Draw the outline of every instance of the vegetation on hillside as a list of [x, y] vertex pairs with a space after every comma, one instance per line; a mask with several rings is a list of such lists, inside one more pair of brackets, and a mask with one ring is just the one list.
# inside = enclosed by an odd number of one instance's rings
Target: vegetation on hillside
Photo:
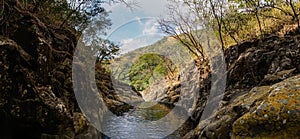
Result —
[[277, 32], [288, 25], [292, 26], [288, 28], [299, 28], [300, 2], [296, 0], [221, 0], [169, 0], [169, 16], [160, 21], [160, 27], [165, 33], [173, 37], [179, 41], [195, 55], [200, 59], [207, 57], [207, 51], [204, 45], [209, 45], [208, 42], [202, 39], [202, 38], [211, 28], [218, 38], [220, 42], [220, 46], [223, 50], [227, 47], [236, 44], [272, 33]]
[[129, 78], [131, 86], [132, 85], [139, 91], [141, 91], [145, 89], [156, 80], [162, 80], [166, 75], [170, 74], [174, 74], [174, 73], [176, 69], [175, 65], [170, 60], [165, 57], [158, 54], [153, 53], [150, 53], [140, 56], [130, 69], [129, 74]]
[[[161, 21], [161, 29], [172, 37], [167, 37], [152, 45], [113, 59], [118, 52], [119, 47], [108, 40], [100, 38], [99, 34], [104, 34], [111, 24], [108, 16], [108, 12], [102, 7], [105, 2], [123, 2], [126, 6], [131, 5], [122, 0], [0, 0], [0, 84], [1, 88], [0, 99], [0, 138], [83, 138], [101, 136], [95, 128], [89, 126], [88, 121], [84, 116], [93, 115], [89, 119], [97, 119], [104, 110], [98, 99], [100, 93], [108, 106], [113, 112], [122, 113], [133, 107], [126, 104], [128, 100], [138, 102], [142, 101], [141, 96], [130, 84], [140, 91], [148, 87], [156, 80], [174, 77], [168, 85], [156, 84], [167, 90], [160, 89], [168, 96], [159, 99], [172, 103], [185, 99], [181, 93], [188, 94], [187, 102], [196, 101], [195, 110], [192, 114], [193, 123], [199, 124], [195, 132], [191, 132], [195, 138], [270, 137], [282, 136], [286, 138], [294, 138], [299, 137], [299, 79], [300, 75], [284, 80], [300, 72], [299, 30], [282, 37], [267, 34], [276, 32], [288, 25], [299, 28], [300, 1], [296, 0], [170, 0], [170, 17]], [[233, 44], [241, 44], [228, 48], [225, 52], [226, 63], [229, 68], [224, 74], [228, 74], [226, 91], [221, 101], [209, 102], [208, 95], [215, 96], [208, 90], [219, 90], [220, 88], [209, 88], [212, 77], [205, 62], [207, 55], [206, 48], [218, 43], [210, 41], [211, 35], [216, 35], [220, 41], [220, 51]], [[91, 69], [81, 61], [85, 56], [74, 57], [75, 48], [80, 45], [89, 46], [94, 53], [88, 56], [98, 56], [95, 75], [96, 87], [87, 74]], [[210, 107], [212, 103], [222, 106], [213, 117], [206, 122], [198, 123], [206, 105]], [[80, 89], [85, 104], [92, 104], [91, 107], [78, 107], [74, 91], [76, 87]], [[126, 83], [120, 83], [110, 76], [103, 68], [103, 61], [118, 61], [117, 65], [109, 69], [112, 76]], [[72, 63], [80, 69], [78, 85], [73, 85], [75, 79], [72, 75]], [[192, 65], [181, 74], [183, 68], [196, 57], [203, 64], [196, 67]], [[249, 92], [252, 87], [263, 85], [268, 86], [257, 89]], [[154, 113], [154, 118], [161, 118], [163, 113]], [[153, 95], [157, 98], [159, 88], [155, 88]], [[199, 95], [199, 99], [190, 95], [190, 91]], [[89, 91], [93, 92], [92, 97], [86, 95]], [[188, 13], [180, 11], [183, 6]], [[223, 82], [224, 78], [215, 83]], [[173, 76], [178, 73], [183, 76]], [[253, 39], [244, 43], [240, 42]], [[208, 49], [214, 51], [219, 49]], [[76, 63], [71, 62], [75, 59]]]
[[[114, 78], [122, 82], [130, 84], [136, 87], [136, 89], [140, 91], [143, 90], [154, 82], [158, 81], [162, 78], [170, 79], [175, 77], [176, 74], [185, 67], [185, 65], [191, 62], [194, 57], [190, 54], [188, 50], [183, 47], [178, 41], [171, 37], [165, 37], [155, 43], [145, 47], [140, 48], [122, 55], [110, 61], [112, 64], [108, 68]], [[155, 67], [150, 68], [155, 68], [161, 69], [154, 74], [149, 73], [147, 69], [143, 69], [140, 65], [147, 65], [152, 63], [161, 66]], [[142, 85], [141, 89], [137, 89], [138, 84]], [[136, 75], [133, 73], [136, 72]], [[148, 78], [141, 78], [146, 77]], [[156, 76], [159, 75], [159, 77]]]
[[[20, 24], [25, 24], [23, 23], [15, 23], [24, 18], [25, 19], [31, 17], [37, 20], [40, 26], [46, 27], [50, 27], [56, 29], [66, 29], [71, 30], [75, 33], [76, 32], [77, 37], [81, 36], [83, 38], [79, 40], [82, 41], [85, 46], [87, 46], [97, 54], [98, 58], [98, 63], [108, 59], [112, 59], [118, 52], [119, 46], [108, 40], [99, 37], [106, 34], [107, 29], [111, 26], [111, 22], [109, 18], [108, 19], [109, 13], [103, 8], [103, 4], [110, 2], [121, 2], [129, 6], [129, 3], [123, 0], [111, 0], [107, 1], [101, 0], [93, 0], [89, 1], [85, 0], [77, 0], [73, 1], [63, 0], [0, 0], [0, 8], [1, 6], [0, 15], [0, 35], [8, 37], [14, 37], [13, 34], [15, 34], [21, 29], [14, 29], [17, 28], [21, 28]], [[56, 50], [58, 48], [51, 48], [52, 50]], [[26, 36], [20, 36], [24, 38]]]
[[37, 17], [44, 22], [52, 25], [56, 25], [61, 27], [66, 26], [64, 27], [75, 28], [81, 31], [91, 22], [94, 17], [101, 17], [101, 27], [104, 28], [109, 27], [110, 23], [109, 19], [107, 18], [108, 14], [102, 6], [103, 0], [84, 1], [80, 1], [54, 0], [5, 0], [1, 2], [1, 7], [4, 7], [2, 11], [0, 11], [1, 18], [2, 20], [2, 24], [9, 24], [9, 21], [14, 20], [14, 13], [17, 11], [33, 15]]

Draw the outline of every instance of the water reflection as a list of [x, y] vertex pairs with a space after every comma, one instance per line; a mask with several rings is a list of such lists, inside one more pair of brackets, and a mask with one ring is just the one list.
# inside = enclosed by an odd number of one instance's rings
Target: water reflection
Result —
[[[105, 134], [109, 135], [111, 139], [157, 139], [166, 137], [168, 134], [168, 138], [180, 138], [179, 134], [174, 133], [170, 136], [169, 134], [176, 130], [178, 128], [178, 124], [180, 125], [185, 122], [187, 116], [187, 112], [183, 109], [169, 105], [163, 104], [159, 104], [153, 105], [150, 103], [143, 103], [144, 107], [147, 105], [152, 106], [147, 108], [138, 108], [133, 109], [121, 116], [115, 116], [105, 117], [105, 121], [102, 128]], [[106, 135], [105, 139], [110, 139]], [[167, 116], [167, 119], [161, 120]]]

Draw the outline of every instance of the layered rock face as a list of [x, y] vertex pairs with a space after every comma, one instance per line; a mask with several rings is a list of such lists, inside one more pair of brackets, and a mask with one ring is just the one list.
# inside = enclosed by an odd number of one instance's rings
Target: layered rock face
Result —
[[[143, 93], [146, 99], [172, 103], [178, 102], [181, 92], [185, 96], [189, 96], [186, 101], [190, 100], [196, 102], [188, 105], [194, 109], [192, 116], [197, 127], [185, 136], [185, 138], [258, 138], [262, 137], [271, 138], [277, 137], [284, 138], [296, 138], [300, 136], [299, 126], [300, 116], [299, 98], [300, 47], [299, 43], [300, 37], [299, 32], [291, 32], [285, 36], [281, 37], [274, 35], [267, 36], [263, 38], [244, 43], [228, 48], [225, 53], [228, 71], [226, 91], [222, 100], [220, 109], [204, 121], [199, 121], [207, 101], [211, 84], [210, 80], [211, 76], [208, 63], [202, 63], [196, 67], [190, 67], [186, 69], [186, 76], [178, 77], [165, 84], [155, 84]], [[46, 24], [27, 11], [12, 11], [13, 18], [9, 20], [9, 25], [1, 24], [0, 28], [5, 28], [5, 32], [0, 32], [0, 85], [1, 89], [0, 98], [0, 138], [101, 138], [101, 133], [91, 126], [78, 107], [75, 97], [72, 84], [72, 65], [73, 55], [79, 36], [75, 30]], [[130, 101], [138, 102], [143, 101], [140, 94], [135, 91], [132, 87], [115, 80], [100, 67], [96, 67], [96, 82], [99, 92], [94, 92], [96, 96], [101, 94], [109, 109], [119, 114], [133, 107], [126, 104]], [[196, 92], [199, 99], [194, 100], [194, 96], [188, 94]], [[188, 86], [195, 83], [199, 86]], [[98, 113], [103, 110], [96, 109]], [[97, 104], [97, 100], [88, 100], [93, 101]]]
[[[196, 67], [186, 69], [187, 73], [182, 76], [178, 76], [172, 80], [160, 81], [154, 84], [142, 92], [144, 98], [149, 101], [160, 101], [175, 104], [180, 100], [181, 96], [191, 96], [191, 98], [183, 98], [191, 102], [196, 102], [196, 104], [192, 104], [192, 117], [198, 125], [195, 129], [186, 134], [185, 138], [242, 138], [263, 137], [272, 138], [278, 136], [284, 138], [294, 138], [299, 136], [298, 125], [299, 117], [298, 117], [300, 110], [298, 106], [299, 101], [298, 94], [299, 79], [300, 51], [300, 36], [298, 31], [292, 31], [284, 36], [268, 35], [263, 38], [245, 42], [227, 49], [224, 54], [227, 65], [227, 83], [223, 98], [221, 102], [212, 102], [220, 105], [219, 109], [208, 118], [206, 120], [200, 121], [204, 108], [206, 107], [211, 87], [211, 70], [208, 63], [201, 63]], [[197, 92], [197, 100], [192, 99], [194, 91]], [[188, 83], [190, 86], [183, 86]], [[196, 81], [198, 85], [193, 85]]]
[[299, 75], [297, 75], [280, 82], [271, 86], [265, 86], [255, 87], [245, 94], [238, 97], [229, 104], [221, 108], [210, 118], [204, 121], [202, 121], [198, 124], [197, 128], [185, 136], [185, 138], [224, 138], [295, 138], [299, 137], [299, 122], [300, 118], [299, 97]]
[[[81, 112], [78, 106], [74, 93], [72, 81], [72, 65], [73, 55], [80, 34], [74, 30], [44, 23], [36, 16], [27, 11], [15, 8], [12, 12], [11, 19], [7, 19], [7, 24], [1, 24], [1, 29], [5, 28], [5, 32], [0, 32], [0, 85], [1, 89], [0, 98], [0, 138], [96, 138], [101, 138], [102, 135], [94, 128], [90, 124]], [[102, 95], [109, 108], [117, 113], [128, 110], [131, 106], [125, 105], [126, 95], [122, 95], [122, 100], [118, 93], [126, 94], [126, 92], [130, 86], [116, 82], [113, 84], [119, 85], [118, 90], [112, 87], [112, 80], [108, 74], [101, 68], [95, 68], [96, 72], [96, 80], [99, 92], [95, 92], [96, 95]], [[137, 96], [140, 96], [137, 92], [130, 90]], [[138, 101], [142, 101], [141, 97], [135, 97]]]
[[39, 138], [41, 133], [50, 134], [63, 134], [70, 137], [74, 136], [75, 130], [73, 117], [74, 113], [78, 112], [74, 95], [72, 93], [71, 67], [72, 61], [72, 52], [75, 47], [76, 39], [75, 31], [59, 29], [52, 26], [47, 26], [31, 14], [20, 13], [16, 12], [16, 19], [14, 22], [19, 23], [18, 26], [10, 26], [10, 33], [0, 37], [0, 49], [1, 54], [0, 63], [1, 76], [0, 80], [1, 92], [1, 114], [5, 117], [2, 119], [8, 123], [1, 128], [7, 128], [14, 136]]
[[281, 37], [274, 35], [270, 35], [265, 37], [265, 38], [254, 40], [250, 42], [246, 42], [239, 45], [230, 47], [225, 53], [227, 64], [228, 62], [228, 72], [229, 70], [228, 79], [228, 83], [230, 87], [235, 88], [242, 87], [246, 88], [250, 88], [257, 85], [263, 85], [272, 84], [283, 80], [289, 76], [285, 76], [280, 79], [270, 78], [266, 78], [267, 76], [274, 75], [281, 71], [297, 68], [298, 72], [300, 63], [299, 56], [300, 50], [299, 39], [300, 37], [297, 32], [291, 32], [285, 36]]
[[[252, 89], [248, 95], [253, 95], [253, 98], [257, 97], [258, 98], [251, 101], [239, 102], [236, 103], [242, 103], [238, 106], [248, 108], [249, 112], [242, 112], [246, 114], [244, 114], [233, 123], [233, 134], [232, 138], [256, 137], [275, 138], [294, 138], [300, 136], [300, 125], [298, 124], [300, 121], [300, 77], [299, 75], [292, 77], [271, 86], [265, 86], [259, 87]], [[252, 96], [246, 96], [243, 98], [250, 100]], [[241, 97], [238, 101], [244, 101]], [[256, 102], [252, 101], [256, 99]]]
[[214, 113], [208, 118], [199, 122], [198, 126], [183, 138], [276, 138], [295, 138], [299, 137], [299, 128], [298, 124], [300, 119], [299, 116], [300, 112], [299, 103], [299, 69], [300, 45], [299, 41], [300, 35], [296, 32], [291, 32], [284, 37], [274, 36], [268, 36], [260, 40], [256, 40], [249, 42], [245, 42], [239, 45], [230, 47], [225, 53], [226, 59], [228, 66], [227, 85], [224, 97], [221, 102], [218, 102], [221, 106], [218, 111]]

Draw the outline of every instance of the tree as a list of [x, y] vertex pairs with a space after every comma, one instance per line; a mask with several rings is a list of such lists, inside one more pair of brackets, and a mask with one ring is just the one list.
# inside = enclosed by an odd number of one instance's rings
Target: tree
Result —
[[[167, 34], [173, 37], [180, 42], [194, 55], [201, 61], [205, 61], [208, 57], [206, 53], [209, 49], [218, 49], [211, 45], [210, 41], [212, 33], [211, 29], [217, 27], [217, 32], [218, 32], [222, 50], [224, 50], [224, 45], [222, 35], [222, 30], [221, 32], [222, 27], [224, 8], [224, 1], [222, 0], [212, 1], [214, 0], [169, 0], [170, 4], [168, 7], [169, 12], [169, 16], [159, 21], [161, 30]], [[214, 23], [218, 23], [216, 27]]]
[[260, 35], [263, 35], [263, 33], [261, 21], [259, 15], [261, 5], [260, 7], [260, 5], [261, 1], [259, 0], [246, 0], [246, 5], [251, 5], [249, 6], [254, 8], [251, 10], [254, 14], [258, 24], [260, 32]]
[[273, 33], [278, 31], [288, 24], [294, 24], [294, 23], [298, 24], [299, 11], [292, 9], [299, 9], [300, 7], [299, 2], [295, 0], [236, 0], [229, 0], [229, 11], [225, 12], [223, 20], [223, 24], [222, 28], [224, 41], [226, 45], [233, 44], [232, 40], [236, 43], [247, 40], [262, 36], [266, 34]]
[[[255, 13], [255, 15], [257, 19], [257, 21], [261, 23], [261, 21], [259, 21], [259, 17], [275, 18], [276, 19], [285, 20], [286, 16], [287, 16], [291, 17], [291, 21], [293, 22], [296, 21], [297, 25], [299, 25], [299, 10], [295, 10], [299, 8], [299, 1], [295, 0], [263, 0], [265, 1], [259, 0], [230, 0], [232, 1], [239, 5], [239, 8], [245, 8], [249, 9], [250, 12]], [[276, 9], [284, 15], [280, 15], [272, 16], [268, 15], [268, 13], [276, 12]]]
[[92, 42], [89, 46], [94, 52], [96, 54], [97, 58], [97, 62], [101, 63], [105, 60], [110, 60], [114, 58], [118, 53], [119, 49], [119, 47], [112, 42], [108, 40], [96, 39], [94, 40], [92, 40]]
[[287, 24], [297, 24], [298, 28], [300, 27], [299, 19], [300, 11], [300, 2], [297, 0], [168, 0], [171, 4], [168, 8], [170, 12], [169, 16], [161, 20], [160, 23], [162, 31], [178, 40], [194, 54], [199, 58], [205, 56], [203, 49], [205, 43], [199, 41], [203, 37], [203, 33], [202, 29], [208, 28], [212, 28], [217, 34], [224, 51], [225, 47], [235, 44], [271, 33], [276, 32], [283, 28]]
[[124, 0], [111, 0], [107, 1], [103, 0], [72, 0], [74, 1], [66, 0], [0, 0], [0, 7], [4, 7], [0, 11], [0, 28], [1, 30], [0, 35], [9, 36], [9, 27], [11, 23], [15, 22], [15, 20], [19, 18], [20, 12], [23, 16], [25, 15], [30, 16], [37, 20], [41, 25], [45, 25], [44, 22], [49, 26], [56, 28], [69, 28], [76, 29], [78, 33], [82, 36], [82, 42], [81, 44], [88, 47], [94, 51], [98, 62], [102, 62], [106, 60], [112, 59], [118, 52], [119, 46], [108, 40], [102, 38], [105, 34], [107, 29], [112, 25], [108, 17], [109, 14], [102, 6], [108, 2], [115, 3], [123, 3], [128, 7], [132, 7], [134, 3], [132, 2], [129, 3]]
[[175, 71], [176, 69], [175, 65], [172, 62], [172, 61], [165, 57], [154, 53], [148, 53], [139, 57], [136, 62], [132, 65], [128, 74], [130, 82], [130, 84], [134, 86], [138, 91], [141, 91], [148, 87], [149, 85], [155, 81], [155, 80], [160, 79]]
[[[169, 17], [161, 20], [160, 22], [159, 20], [160, 28], [161, 30], [167, 34], [173, 37], [177, 40], [181, 42], [190, 52], [200, 59], [205, 57], [205, 56], [202, 45], [198, 40], [197, 38], [198, 38], [197, 34], [194, 32], [200, 29], [200, 26], [194, 26], [198, 23], [196, 16], [197, 18], [199, 12], [198, 11], [202, 9], [198, 8], [194, 8], [195, 12], [190, 12], [184, 13], [183, 10], [178, 8], [179, 6], [180, 8], [184, 4], [177, 0], [170, 1], [174, 4], [170, 4], [168, 8], [170, 12], [169, 13]], [[193, 14], [190, 16], [184, 16], [191, 14], [189, 13]], [[187, 5], [191, 7], [193, 6], [191, 5]]]
[[219, 36], [220, 42], [221, 42], [222, 50], [224, 51], [225, 49], [222, 33], [223, 20], [224, 16], [225, 2], [224, 0], [209, 0], [209, 6], [211, 7], [211, 11], [214, 17], [214, 19], [217, 23], [217, 28]]
[[291, 7], [293, 14], [293, 21], [294, 19], [297, 23], [298, 29], [300, 27], [299, 14], [300, 14], [298, 9], [297, 11], [296, 8], [296, 7], [293, 0], [287, 0], [289, 4], [290, 8]]
[[13, 11], [13, 5], [22, 10], [27, 11], [37, 16], [44, 21], [42, 22], [48, 22], [52, 24], [58, 24], [62, 27], [66, 26], [75, 28], [79, 31], [82, 31], [93, 19], [97, 18], [107, 22], [110, 22], [107, 18], [108, 14], [103, 7], [103, 4], [108, 3], [122, 3], [129, 7], [133, 7], [135, 3], [134, 1], [129, 3], [125, 0], [107, 0], [109, 1], [103, 0], [0, 0], [0, 6], [5, 10], [5, 6], [10, 7], [7, 11], [0, 11], [0, 20], [3, 16], [11, 14], [9, 12]]

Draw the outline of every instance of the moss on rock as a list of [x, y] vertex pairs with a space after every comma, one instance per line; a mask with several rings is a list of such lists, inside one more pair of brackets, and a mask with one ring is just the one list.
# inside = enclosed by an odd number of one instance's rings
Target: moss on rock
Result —
[[267, 96], [261, 96], [261, 102], [256, 104], [250, 108], [250, 111], [245, 114], [234, 122], [233, 127], [233, 134], [235, 138], [246, 138], [244, 137], [255, 138], [296, 138], [300, 136], [300, 79], [300, 75], [298, 75], [276, 84], [271, 86], [265, 90], [258, 91], [263, 94], [270, 91]]

